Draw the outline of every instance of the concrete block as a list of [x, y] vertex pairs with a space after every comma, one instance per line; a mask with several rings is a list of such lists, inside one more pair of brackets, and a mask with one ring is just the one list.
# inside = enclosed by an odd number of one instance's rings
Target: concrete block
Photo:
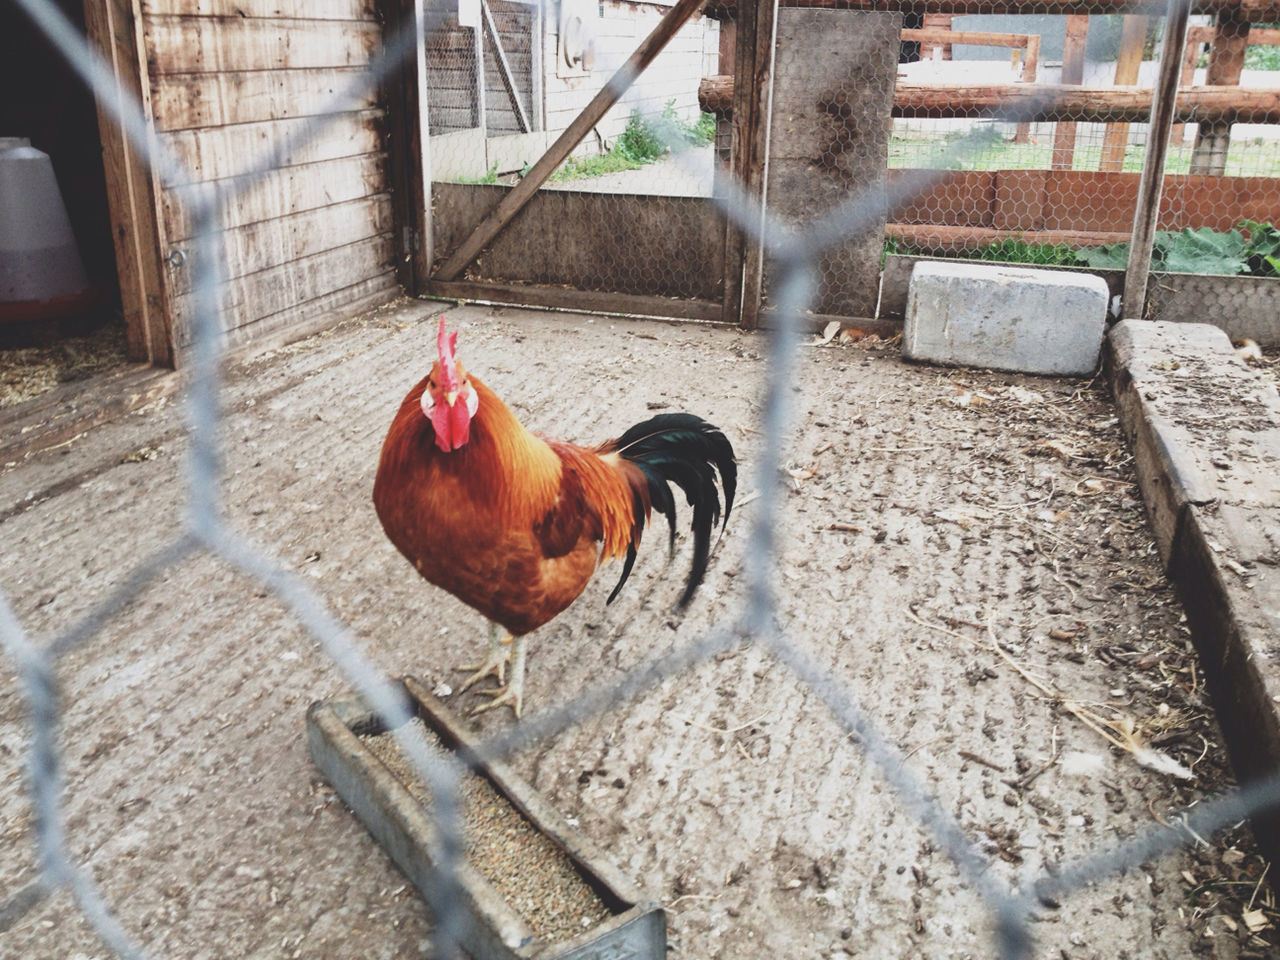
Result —
[[1088, 376], [1095, 371], [1100, 355], [1108, 302], [1106, 281], [1094, 275], [1022, 268], [1008, 265], [952, 262], [918, 262], [913, 270], [905, 318], [903, 348], [908, 359], [1038, 374]]

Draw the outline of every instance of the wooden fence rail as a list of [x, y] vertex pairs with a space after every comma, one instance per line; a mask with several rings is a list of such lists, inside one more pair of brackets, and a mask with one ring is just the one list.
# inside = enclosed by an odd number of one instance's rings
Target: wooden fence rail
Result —
[[[1128, 0], [780, 0], [781, 7], [805, 7], [858, 10], [863, 11], [945, 13], [957, 15], [998, 14], [1002, 15], [1025, 14], [1088, 15], [1139, 14], [1164, 16], [1166, 4]], [[1226, 14], [1251, 22], [1280, 22], [1280, 0], [1194, 0], [1192, 12], [1198, 14]], [[703, 14], [711, 19], [726, 20], [737, 17], [737, 0], [711, 0], [703, 7]]]
[[[893, 116], [904, 118], [982, 118], [1003, 109], [1015, 112], [1019, 121], [1142, 122], [1149, 118], [1153, 91], [1140, 87], [1089, 88], [1058, 85], [985, 85], [950, 87], [899, 83], [894, 92]], [[1219, 122], [1280, 123], [1280, 89], [1226, 88], [1181, 88], [1178, 93], [1174, 120], [1185, 122]], [[721, 116], [732, 115], [733, 76], [704, 77], [698, 90], [701, 110]]]

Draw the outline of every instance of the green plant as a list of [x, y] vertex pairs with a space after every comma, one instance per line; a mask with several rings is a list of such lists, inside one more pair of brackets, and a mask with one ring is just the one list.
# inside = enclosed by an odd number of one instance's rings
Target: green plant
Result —
[[[1243, 221], [1232, 230], [1221, 232], [1207, 228], [1157, 232], [1153, 244], [1152, 269], [1163, 272], [1280, 277], [1280, 229], [1270, 223]], [[1066, 244], [1053, 245], [1029, 243], [1017, 238], [1008, 238], [959, 253], [910, 245], [891, 237], [885, 241], [882, 257], [893, 254], [954, 256], [960, 258], [1042, 265], [1083, 266], [1099, 269], [1123, 269], [1127, 267], [1129, 243], [1125, 242], [1089, 248], [1074, 249]]]
[[601, 176], [622, 171], [639, 169], [645, 164], [629, 159], [615, 148], [606, 154], [569, 159], [549, 178], [554, 183]]
[[935, 248], [913, 246], [890, 236], [885, 240], [883, 255], [897, 254], [935, 256], [946, 256], [987, 261], [1048, 265], [1078, 266], [1075, 250], [1066, 244], [1051, 245], [1030, 243], [1014, 238], [1008, 238], [986, 244], [969, 251], [957, 252]]
[[1272, 45], [1252, 45], [1247, 48], [1244, 63], [1245, 68], [1258, 70], [1275, 71], [1280, 70], [1280, 46]]
[[[1229, 275], [1280, 276], [1280, 231], [1271, 224], [1244, 220], [1234, 229], [1223, 232], [1205, 228], [1157, 232], [1153, 242], [1152, 269], [1158, 271]], [[1127, 264], [1129, 244], [1125, 242], [1077, 251], [1077, 257], [1082, 264], [1099, 269], [1124, 269]]]
[[657, 159], [667, 152], [667, 146], [659, 132], [651, 122], [635, 111], [615, 144], [614, 149], [627, 159], [637, 163], [646, 163]]
[[1076, 251], [1067, 244], [1057, 244], [1053, 245], [1028, 243], [1019, 239], [1008, 238], [985, 245], [978, 250], [978, 259], [986, 261], [994, 261], [1043, 265], [1077, 265]]
[[485, 174], [479, 177], [474, 177], [466, 175], [459, 175], [456, 182], [467, 184], [477, 184], [492, 185], [497, 184], [498, 180], [497, 171], [497, 160]]

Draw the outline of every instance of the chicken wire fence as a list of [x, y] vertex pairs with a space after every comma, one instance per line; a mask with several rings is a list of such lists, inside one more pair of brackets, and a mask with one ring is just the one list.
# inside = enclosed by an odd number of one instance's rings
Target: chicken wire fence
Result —
[[[1117, 10], [1113, 5], [1082, 3], [1067, 16], [1021, 15], [1004, 6], [967, 5], [963, 15], [937, 14], [925, 3], [901, 7], [912, 29], [906, 32], [889, 152], [891, 177], [911, 168], [937, 168], [940, 147], [983, 126], [990, 138], [955, 165], [937, 185], [890, 214], [886, 233], [890, 251], [1038, 263], [1123, 269], [1138, 202], [1138, 174], [1150, 149], [1150, 90], [1157, 85], [1166, 20], [1146, 9]], [[1153, 270], [1246, 275], [1260, 270], [1247, 262], [1246, 241], [1274, 219], [1280, 172], [1280, 129], [1274, 112], [1280, 32], [1230, 12], [1191, 15], [1179, 76], [1179, 107], [1167, 144]], [[990, 95], [1012, 96], [1043, 91], [1042, 107], [1028, 120], [1013, 123], [983, 116]], [[1161, 285], [1153, 288], [1148, 309], [1158, 315], [1166, 300]], [[1211, 262], [1202, 254], [1219, 246], [1226, 255]], [[1184, 255], [1199, 244], [1201, 257]], [[1196, 238], [1171, 237], [1191, 230]]]
[[[1184, 812], [1177, 830], [1159, 826], [1014, 888], [1003, 883], [955, 818], [942, 807], [902, 751], [886, 738], [846, 685], [819, 667], [802, 645], [776, 628], [775, 579], [784, 459], [801, 316], [831, 289], [822, 280], [845, 246], [862, 240], [891, 211], [918, 201], [945, 179], [936, 173], [971, 159], [990, 139], [972, 135], [953, 139], [931, 157], [931, 166], [852, 190], [838, 206], [789, 224], [761, 211], [731, 182], [720, 179], [715, 192], [719, 210], [767, 251], [777, 322], [771, 330], [760, 421], [762, 448], [754, 468], [759, 500], [746, 551], [745, 600], [733, 624], [669, 651], [482, 741], [478, 755], [496, 759], [547, 740], [749, 638], [760, 644], [816, 694], [851, 740], [891, 787], [899, 804], [947, 856], [991, 916], [995, 952], [1009, 958], [1030, 956], [1034, 939], [1029, 919], [1035, 902], [1063, 899], [1100, 878], [1127, 870], [1268, 808], [1280, 797], [1280, 774]], [[124, 958], [147, 956], [135, 933], [124, 929], [112, 914], [110, 883], [97, 883], [69, 852], [60, 786], [58, 664], [93, 639], [153, 582], [195, 552], [204, 552], [246, 575], [276, 597], [319, 643], [368, 703], [397, 730], [409, 719], [406, 707], [316, 591], [231, 527], [222, 507], [219, 281], [225, 266], [217, 255], [195, 260], [189, 375], [184, 406], [189, 444], [186, 478], [190, 500], [181, 535], [155, 554], [139, 562], [82, 619], [46, 643], [36, 642], [19, 622], [7, 594], [0, 592], [0, 642], [17, 669], [30, 720], [28, 793], [34, 813], [40, 880], [0, 903], [0, 914], [10, 923], [54, 890], [67, 889], [105, 945]], [[428, 894], [436, 956], [454, 956], [467, 929], [456, 868], [462, 849], [455, 771], [426, 752], [418, 740], [404, 736], [400, 742], [437, 800], [431, 811], [443, 842]], [[99, 95], [135, 148], [166, 176], [182, 175], [152, 136], [137, 105], [114, 100], [105, 65], [46, 0], [20, 0], [22, 6]], [[239, 191], [276, 167], [282, 155], [326, 130], [323, 114], [249, 164], [229, 188], [193, 191], [192, 235], [207, 241], [203, 249], [215, 252], [225, 211]], [[383, 52], [358, 84], [375, 84], [420, 42], [452, 50], [472, 49], [452, 17], [426, 10], [420, 21], [421, 37], [406, 34]], [[1034, 132], [1042, 102], [997, 114], [1016, 139], [1024, 123]], [[516, 9], [509, 22], [527, 23]]]
[[[767, 183], [759, 193], [782, 224], [804, 224], [850, 186], [940, 174], [850, 241], [824, 254], [810, 313], [869, 319], [877, 314], [877, 266], [883, 252], [1123, 269], [1139, 201], [1139, 172], [1149, 151], [1150, 90], [1157, 82], [1165, 20], [1150, 8], [1119, 9], [1108, 0], [1071, 4], [1071, 14], [1022, 14], [1009, 4], [973, 2], [953, 16], [921, 1], [873, 5], [902, 17], [901, 44], [872, 42], [855, 20], [834, 10], [791, 28], [780, 18], [770, 75]], [[733, 175], [730, 155], [738, 6], [714, 2], [688, 23], [552, 177], [546, 188], [594, 194], [590, 203], [567, 205], [561, 216], [580, 217], [597, 250], [568, 268], [498, 249], [470, 265], [464, 278], [711, 301], [733, 296], [715, 270], [735, 253], [707, 230], [702, 208]], [[1193, 15], [1179, 72], [1180, 106], [1165, 150], [1154, 269], [1220, 274], [1274, 275], [1257, 251], [1274, 242], [1276, 197], [1280, 188], [1280, 30], [1226, 13]], [[569, 2], [527, 23], [536, 57], [525, 57], [519, 40], [504, 58], [489, 18], [429, 57], [429, 69], [458, 78], [433, 102], [432, 171], [441, 223], [448, 224], [465, 196], [450, 185], [513, 185], [619, 64], [664, 8], [611, 3], [581, 7]], [[817, 123], [795, 124], [791, 113], [815, 85], [833, 82], [812, 64], [848, 75]], [[436, 255], [443, 260], [464, 234], [445, 227]], [[1023, 119], [1003, 119], [992, 107], [1020, 102]], [[1151, 291], [1156, 312], [1168, 300], [1159, 285]], [[897, 74], [875, 60], [897, 52]], [[760, 303], [770, 308], [767, 264]], [[446, 110], [458, 118], [434, 123]]]

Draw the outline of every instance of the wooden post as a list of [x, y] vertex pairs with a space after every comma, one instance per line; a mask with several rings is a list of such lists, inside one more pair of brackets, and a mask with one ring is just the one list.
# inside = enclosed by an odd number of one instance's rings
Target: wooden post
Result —
[[[923, 17], [922, 26], [924, 30], [943, 30], [950, 31], [952, 27], [953, 15], [949, 13], [925, 13]], [[938, 48], [940, 59], [947, 60], [952, 60], [952, 47], [950, 43], [934, 44], [929, 46], [929, 53], [927, 57], [925, 46], [922, 42], [920, 56], [921, 60], [931, 59], [933, 50]]]
[[[1129, 86], [1137, 83], [1150, 18], [1142, 15], [1125, 15], [1123, 22], [1120, 44], [1115, 73], [1114, 83], [1119, 86]], [[1109, 124], [1105, 131], [1099, 167], [1099, 171], [1122, 172], [1129, 133], [1129, 124]]]
[[[99, 102], [98, 117], [107, 194], [126, 334], [128, 359], [172, 368], [176, 364], [168, 280], [162, 259], [165, 242], [161, 232], [160, 191], [158, 176], [132, 148], [116, 123], [114, 114]], [[85, 4], [87, 38], [111, 66], [115, 81], [113, 97], [134, 104], [142, 104], [146, 117], [151, 118], [150, 98], [151, 92], [143, 36], [143, 19], [139, 0], [107, 0]]]
[[[744, 198], [763, 209], [766, 199], [766, 165], [770, 115], [777, 0], [754, 0], [739, 5], [740, 14], [735, 53], [735, 75], [747, 79], [742, 83], [734, 82], [733, 93], [734, 112], [731, 157], [731, 176]], [[727, 228], [725, 293], [723, 318], [726, 322], [740, 323], [744, 329], [758, 329], [763, 280], [763, 247], [757, 238], [745, 235], [731, 222]]]
[[[1061, 84], [1066, 85], [1082, 85], [1089, 20], [1088, 15], [1069, 15], [1067, 19], [1063, 54]], [[1073, 122], [1058, 122], [1055, 126], [1052, 151], [1051, 168], [1057, 170], [1072, 169], [1077, 125]]]
[[544, 52], [545, 36], [545, 12], [547, 4], [538, 3], [532, 6], [531, 31], [531, 53], [532, 65], [530, 118], [534, 130], [541, 131], [545, 130]]
[[[1182, 68], [1179, 83], [1180, 88], [1187, 88], [1193, 85], [1194, 74], [1201, 50], [1202, 42], [1196, 38], [1194, 31], [1189, 28], [1188, 35], [1188, 40], [1184, 48], [1182, 59]], [[1181, 146], [1185, 138], [1185, 124], [1177, 121], [1171, 129], [1171, 144]]]
[[[1036, 84], [1041, 38], [1039, 34], [1027, 35], [1026, 44], [1020, 77], [1021, 82], [1029, 84]], [[1028, 143], [1031, 138], [1031, 124], [1027, 122], [1020, 122], [1016, 127], [1014, 139], [1014, 143]]]
[[586, 135], [604, 116], [666, 45], [683, 24], [699, 9], [704, 0], [680, 0], [663, 17], [655, 28], [523, 178], [501, 201], [444, 263], [433, 277], [438, 281], [454, 280], [522, 208]]
[[[482, 137], [487, 137], [487, 106], [486, 73], [484, 63], [484, 53], [483, 30], [481, 23], [477, 23], [472, 29], [473, 33], [473, 55], [475, 62], [474, 126], [480, 129]], [[483, 162], [487, 165], [487, 155]]]
[[[427, 135], [426, 49], [424, 43], [414, 43], [414, 57], [406, 56], [384, 82], [388, 94], [387, 149], [394, 232], [399, 255], [395, 260], [396, 278], [409, 297], [419, 295], [427, 278], [433, 255], [430, 204], [430, 164]], [[417, 37], [425, 16], [424, 0], [387, 0], [380, 10], [387, 27], [387, 47], [397, 43], [397, 34], [411, 30]]]
[[[1219, 15], [1210, 51], [1206, 83], [1211, 86], [1238, 86], [1248, 43], [1250, 23], [1234, 14], [1223, 13]], [[1222, 175], [1225, 171], [1226, 161], [1230, 143], [1230, 124], [1218, 123], [1200, 123], [1189, 171], [1193, 174]]]
[[1144, 313], [1155, 231], [1157, 227], [1165, 166], [1182, 58], [1192, 0], [1169, 0], [1158, 82], [1153, 95], [1148, 143], [1140, 178], [1122, 300], [1122, 317], [1141, 319]]

